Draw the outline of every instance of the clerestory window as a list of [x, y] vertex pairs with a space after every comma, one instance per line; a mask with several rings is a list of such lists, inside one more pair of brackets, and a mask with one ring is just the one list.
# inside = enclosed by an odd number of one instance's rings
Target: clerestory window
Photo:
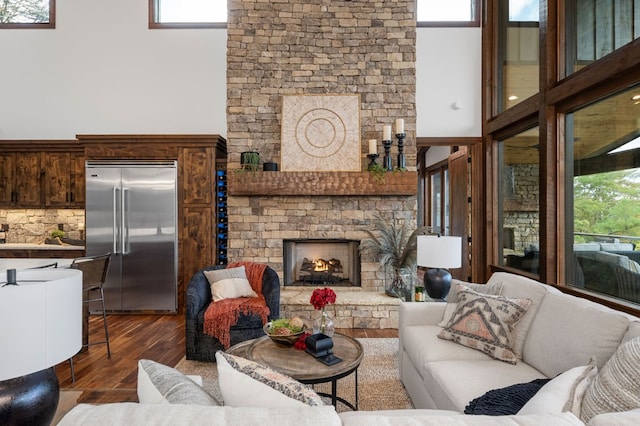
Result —
[[227, 21], [227, 0], [149, 0], [149, 28], [225, 28]]
[[2, 0], [0, 3], [0, 28], [26, 28], [30, 29], [37, 28], [45, 28], [43, 29], [55, 28], [55, 0]]
[[417, 26], [422, 27], [480, 27], [480, 16], [481, 0], [449, 0], [445, 1], [439, 0], [417, 0]]

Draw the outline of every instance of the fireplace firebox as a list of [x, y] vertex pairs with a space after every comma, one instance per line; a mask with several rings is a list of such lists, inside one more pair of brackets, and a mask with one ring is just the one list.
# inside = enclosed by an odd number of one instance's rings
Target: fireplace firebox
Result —
[[297, 239], [283, 241], [284, 267], [284, 286], [360, 286], [360, 257], [358, 251], [360, 241], [343, 239]]

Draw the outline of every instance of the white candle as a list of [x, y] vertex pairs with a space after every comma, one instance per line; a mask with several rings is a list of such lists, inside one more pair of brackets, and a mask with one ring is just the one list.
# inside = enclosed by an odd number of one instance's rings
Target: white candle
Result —
[[377, 140], [373, 139], [369, 140], [369, 154], [377, 154]]
[[391, 140], [391, 126], [389, 125], [387, 125], [383, 127], [383, 139], [381, 140], [386, 141]]
[[403, 134], [404, 132], [404, 119], [396, 119], [395, 125], [396, 133], [397, 134]]

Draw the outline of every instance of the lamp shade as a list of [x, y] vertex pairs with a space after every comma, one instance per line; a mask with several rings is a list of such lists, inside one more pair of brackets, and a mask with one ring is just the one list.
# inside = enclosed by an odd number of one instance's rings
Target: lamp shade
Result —
[[[0, 381], [16, 378], [46, 369], [68, 359], [81, 349], [82, 341], [82, 271], [69, 269], [47, 269], [17, 271], [17, 285], [0, 286], [0, 341], [2, 345], [0, 352]], [[0, 272], [0, 281], [6, 281], [6, 272]]]
[[432, 268], [457, 268], [461, 267], [461, 237], [453, 236], [443, 236], [427, 235], [427, 236], [417, 236], [417, 265]]

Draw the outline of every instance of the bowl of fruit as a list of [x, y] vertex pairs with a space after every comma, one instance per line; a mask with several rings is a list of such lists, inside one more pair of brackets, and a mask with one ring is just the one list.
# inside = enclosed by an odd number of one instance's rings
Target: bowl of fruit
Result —
[[263, 330], [275, 343], [288, 346], [292, 346], [306, 330], [306, 328], [301, 318], [297, 317], [289, 319], [278, 319], [271, 321], [264, 325]]

